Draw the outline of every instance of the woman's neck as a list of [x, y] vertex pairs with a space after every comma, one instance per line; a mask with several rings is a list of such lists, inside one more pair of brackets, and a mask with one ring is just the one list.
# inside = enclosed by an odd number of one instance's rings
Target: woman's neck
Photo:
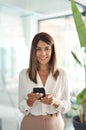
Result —
[[40, 67], [39, 67], [38, 71], [49, 71], [49, 66], [42, 66]]

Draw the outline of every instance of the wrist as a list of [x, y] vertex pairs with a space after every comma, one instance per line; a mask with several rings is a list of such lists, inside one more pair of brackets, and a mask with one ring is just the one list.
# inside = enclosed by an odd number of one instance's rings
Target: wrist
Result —
[[33, 106], [33, 102], [29, 101], [31, 100], [26, 100], [28, 106], [31, 107]]
[[60, 104], [60, 101], [54, 98], [53, 106], [56, 108], [58, 108]]

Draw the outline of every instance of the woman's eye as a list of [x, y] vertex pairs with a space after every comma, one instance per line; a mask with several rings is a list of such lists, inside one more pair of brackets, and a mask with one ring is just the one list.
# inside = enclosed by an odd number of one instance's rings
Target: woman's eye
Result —
[[41, 51], [41, 48], [36, 48], [36, 51]]
[[42, 52], [41, 51], [49, 52], [47, 51], [52, 50], [48, 47], [44, 48], [45, 49], [39, 48], [37, 46], [36, 51]]
[[45, 48], [45, 51], [48, 51], [49, 49], [50, 48]]
[[46, 50], [44, 51], [48, 51], [47, 52], [51, 50], [52, 49], [48, 47], [44, 49]]

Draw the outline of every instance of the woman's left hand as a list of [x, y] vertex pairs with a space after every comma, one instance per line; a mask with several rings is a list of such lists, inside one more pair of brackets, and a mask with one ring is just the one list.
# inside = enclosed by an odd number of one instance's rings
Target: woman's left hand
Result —
[[53, 95], [49, 93], [47, 94], [46, 95], [46, 96], [42, 98], [41, 99], [40, 101], [45, 104], [46, 104], [50, 105], [54, 103], [55, 99]]

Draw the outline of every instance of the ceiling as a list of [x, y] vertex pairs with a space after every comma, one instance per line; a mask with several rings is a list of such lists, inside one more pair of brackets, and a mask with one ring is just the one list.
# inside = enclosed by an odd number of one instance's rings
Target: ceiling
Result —
[[[0, 12], [8, 12], [17, 14], [22, 16], [29, 15], [33, 15], [33, 14], [45, 16], [55, 14], [63, 13], [67, 13], [71, 11], [71, 5], [70, 0], [0, 0]], [[86, 6], [86, 0], [76, 0], [76, 1], [85, 6]]]

